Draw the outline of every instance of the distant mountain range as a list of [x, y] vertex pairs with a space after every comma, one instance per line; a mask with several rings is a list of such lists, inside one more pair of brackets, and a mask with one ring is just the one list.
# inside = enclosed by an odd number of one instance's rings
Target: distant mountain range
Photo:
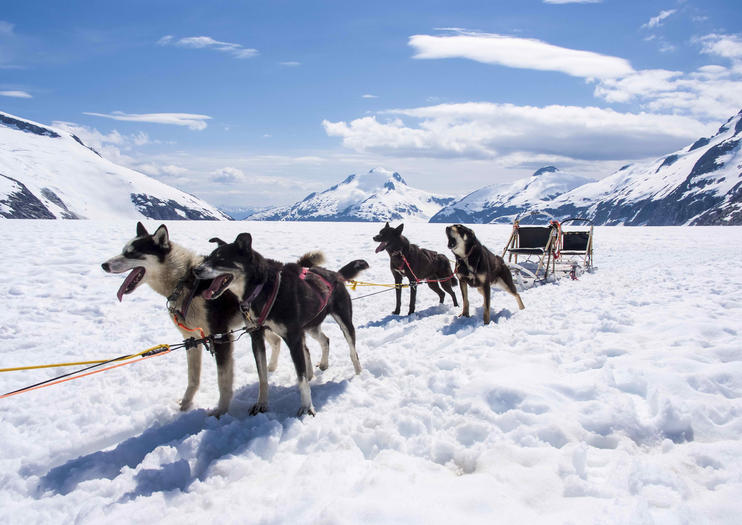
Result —
[[602, 180], [578, 187], [540, 206], [542, 210], [556, 217], [579, 215], [592, 219], [596, 224], [653, 225], [742, 225], [742, 156], [739, 151], [742, 138], [742, 110], [719, 128], [714, 136], [702, 138], [680, 150], [659, 158], [648, 164], [626, 166]]
[[430, 222], [447, 223], [480, 223], [503, 222], [511, 223], [517, 216], [534, 209], [542, 207], [559, 196], [595, 180], [575, 175], [565, 174], [553, 166], [547, 166], [538, 170], [530, 177], [506, 184], [498, 184], [486, 186], [443, 208], [431, 218]]
[[191, 195], [171, 187], [134, 170], [117, 165], [105, 159], [71, 133], [0, 112], [0, 217], [11, 218], [42, 219], [137, 219], [149, 218], [160, 220], [193, 219], [226, 220], [230, 218], [207, 203]]
[[250, 216], [249, 220], [264, 220], [339, 221], [355, 221], [372, 222], [406, 220], [426, 222], [444, 206], [454, 201], [453, 197], [442, 196], [410, 187], [398, 173], [382, 168], [375, 168], [364, 174], [349, 176], [340, 183], [320, 193], [312, 193], [301, 201], [290, 206], [277, 208]]
[[[541, 168], [531, 176], [511, 183], [485, 186], [459, 199], [438, 195], [408, 186], [399, 173], [383, 168], [375, 168], [364, 174], [350, 176], [325, 191], [313, 193], [293, 205], [263, 210], [229, 208], [236, 217], [254, 220], [339, 221], [413, 221], [481, 223], [511, 222], [516, 216], [533, 211], [541, 211], [558, 219], [574, 216], [589, 218], [596, 224], [617, 225], [742, 225], [742, 115], [741, 111], [732, 117], [711, 137], [703, 137], [682, 149], [658, 158], [652, 162], [626, 166], [598, 181], [560, 171], [554, 165]], [[0, 218], [78, 218], [229, 219], [228, 215], [199, 199], [132, 170], [107, 161], [73, 134], [0, 112]]]

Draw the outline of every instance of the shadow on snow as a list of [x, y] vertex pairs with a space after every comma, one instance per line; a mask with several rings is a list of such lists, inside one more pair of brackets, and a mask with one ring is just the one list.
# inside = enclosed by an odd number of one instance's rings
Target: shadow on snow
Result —
[[[249, 396], [253, 401], [257, 398], [257, 385], [249, 385], [236, 392], [229, 412], [219, 419], [207, 415], [207, 410], [201, 409], [178, 415], [172, 421], [162, 424], [155, 424], [137, 436], [127, 439], [110, 450], [94, 452], [69, 461], [48, 471], [40, 480], [37, 490], [37, 497], [43, 497], [48, 491], [64, 495], [74, 491], [81, 482], [99, 479], [115, 479], [125, 466], [134, 469], [155, 449], [166, 445], [177, 449], [178, 460], [150, 469], [142, 469], [133, 476], [137, 487], [124, 496], [124, 500], [175, 489], [184, 490], [196, 479], [202, 480], [206, 478], [210, 466], [222, 457], [234, 454], [253, 454], [268, 460], [275, 453], [285, 428], [297, 421], [295, 415], [300, 405], [300, 396], [296, 385], [270, 387], [270, 412], [252, 417], [248, 415], [249, 407], [246, 400], [241, 399]], [[312, 385], [313, 403], [318, 412], [330, 400], [342, 394], [349, 383], [345, 381]], [[199, 436], [197, 450], [191, 451], [192, 436]], [[188, 455], [191, 461], [181, 456]]]

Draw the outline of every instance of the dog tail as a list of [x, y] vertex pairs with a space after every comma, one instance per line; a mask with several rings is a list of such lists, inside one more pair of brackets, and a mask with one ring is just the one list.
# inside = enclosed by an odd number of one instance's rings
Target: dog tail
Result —
[[312, 251], [308, 252], [301, 256], [297, 262], [298, 265], [304, 267], [309, 268], [322, 265], [325, 261], [325, 255], [320, 251]]
[[351, 262], [342, 267], [338, 272], [345, 280], [352, 280], [362, 271], [369, 268], [368, 264], [365, 260], [359, 259]]

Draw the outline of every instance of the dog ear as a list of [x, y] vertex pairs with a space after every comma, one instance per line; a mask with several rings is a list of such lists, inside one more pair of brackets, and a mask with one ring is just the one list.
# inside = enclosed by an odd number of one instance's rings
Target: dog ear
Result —
[[136, 233], [137, 237], [145, 236], [149, 234], [142, 222], [138, 222], [136, 228]]
[[403, 230], [404, 226], [404, 224], [402, 223], [395, 229], [397, 233], [401, 234]]
[[165, 249], [170, 249], [169, 236], [167, 228], [164, 224], [161, 224], [153, 234], [152, 236], [155, 243]]
[[226, 245], [227, 243], [221, 239], [217, 237], [214, 237], [208, 240], [212, 243], [217, 243], [218, 247], [220, 247]]
[[387, 220], [385, 227], [386, 228], [390, 228], [389, 222]]
[[252, 250], [251, 251], [252, 238], [250, 234], [242, 232], [238, 235], [235, 241], [235, 243], [244, 253], [249, 254]]

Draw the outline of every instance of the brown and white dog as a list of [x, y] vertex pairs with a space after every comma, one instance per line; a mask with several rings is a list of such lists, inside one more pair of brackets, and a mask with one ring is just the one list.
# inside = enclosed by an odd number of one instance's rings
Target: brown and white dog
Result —
[[515, 298], [520, 309], [524, 309], [524, 305], [514, 284], [511, 272], [502, 257], [495, 255], [479, 242], [472, 230], [460, 224], [446, 227], [446, 234], [448, 238], [448, 246], [454, 254], [456, 259], [456, 276], [459, 280], [463, 302], [463, 309], [461, 316], [469, 317], [468, 285], [477, 288], [483, 296], [484, 304], [483, 321], [485, 325], [490, 323], [490, 306], [491, 284], [497, 285]]

